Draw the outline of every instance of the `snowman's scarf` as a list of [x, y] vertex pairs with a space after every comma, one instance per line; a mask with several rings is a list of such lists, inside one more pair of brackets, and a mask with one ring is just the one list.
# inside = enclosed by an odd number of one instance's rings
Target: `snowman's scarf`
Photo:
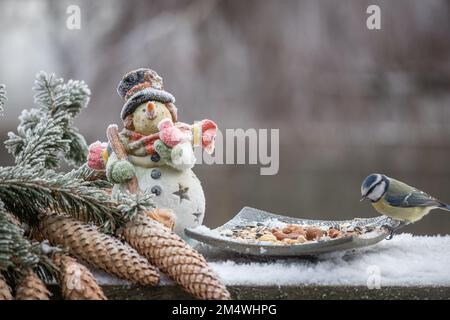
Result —
[[[137, 157], [143, 157], [150, 156], [156, 153], [154, 148], [154, 144], [159, 138], [159, 133], [154, 134], [147, 136], [138, 133], [130, 130], [124, 129], [120, 134], [120, 139], [128, 154]], [[110, 156], [113, 151], [111, 147], [108, 143], [102, 143], [98, 141], [93, 143], [89, 146], [88, 163], [88, 167], [97, 170], [106, 170], [106, 165]]]
[[[164, 135], [160, 137], [160, 132], [149, 135], [143, 135], [137, 132], [128, 129], [124, 129], [121, 133], [121, 139], [128, 153], [129, 154], [135, 156], [143, 156], [152, 155], [156, 152], [153, 144], [158, 140], [165, 142]], [[199, 122], [198, 122], [192, 126], [193, 131], [199, 134], [194, 134], [193, 141], [193, 145], [203, 147], [210, 155], [214, 149], [214, 142], [217, 130], [217, 126], [212, 120], [205, 119]], [[184, 123], [179, 122], [174, 125], [182, 131], [190, 131], [192, 127]], [[195, 137], [198, 137], [197, 143]]]
[[[128, 154], [137, 157], [153, 156], [156, 152], [154, 144], [157, 140], [161, 140], [159, 132], [147, 136], [124, 128], [120, 134], [120, 139]], [[212, 120], [204, 119], [198, 123], [201, 127], [196, 130], [195, 124], [192, 130], [200, 133], [198, 134], [194, 133], [193, 146], [201, 146], [207, 153], [211, 154], [214, 149], [214, 139], [216, 135], [217, 126]], [[110, 155], [113, 151], [110, 145], [103, 143], [97, 141], [89, 146], [88, 163], [89, 167], [96, 170], [105, 170], [108, 159]], [[182, 128], [187, 128], [185, 124], [181, 123], [176, 124]], [[163, 142], [164, 138], [165, 137], [161, 137]], [[195, 138], [195, 137], [197, 137], [197, 143]]]
[[156, 152], [154, 146], [155, 141], [159, 139], [159, 133], [148, 135], [143, 135], [134, 131], [125, 129], [121, 133], [122, 139], [122, 143], [123, 142], [128, 154], [136, 156], [143, 156], [152, 155]]

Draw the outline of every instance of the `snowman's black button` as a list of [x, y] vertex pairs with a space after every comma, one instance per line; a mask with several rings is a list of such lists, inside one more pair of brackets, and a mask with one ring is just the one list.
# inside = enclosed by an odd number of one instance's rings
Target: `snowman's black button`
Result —
[[153, 169], [151, 172], [151, 177], [154, 179], [159, 179], [161, 176], [161, 171], [158, 169]]
[[159, 196], [162, 192], [162, 190], [160, 186], [155, 186], [151, 188], [151, 193], [156, 194], [154, 195]]
[[153, 153], [151, 156], [151, 160], [154, 162], [158, 162], [160, 161], [160, 157], [158, 153]]

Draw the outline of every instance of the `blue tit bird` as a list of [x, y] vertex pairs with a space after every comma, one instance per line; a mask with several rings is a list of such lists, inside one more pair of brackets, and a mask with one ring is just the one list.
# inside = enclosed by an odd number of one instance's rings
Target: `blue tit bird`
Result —
[[370, 174], [363, 182], [361, 186], [361, 201], [367, 199], [371, 202], [373, 207], [380, 213], [400, 222], [399, 226], [394, 228], [386, 226], [390, 231], [390, 235], [388, 239], [392, 238], [396, 230], [408, 224], [418, 221], [434, 209], [442, 209], [450, 212], [450, 206], [443, 202], [411, 186], [382, 174]]

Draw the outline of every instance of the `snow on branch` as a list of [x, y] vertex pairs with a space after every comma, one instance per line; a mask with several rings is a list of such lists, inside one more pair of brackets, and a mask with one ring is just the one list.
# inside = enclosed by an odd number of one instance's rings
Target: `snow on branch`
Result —
[[6, 85], [0, 84], [0, 116], [4, 110], [4, 106], [7, 100], [5, 86]]
[[87, 145], [83, 136], [79, 134], [77, 128], [73, 127], [73, 118], [88, 104], [90, 96], [90, 90], [83, 81], [69, 80], [66, 84], [62, 78], [56, 78], [54, 74], [48, 74], [43, 71], [37, 74], [33, 89], [35, 93], [34, 99], [36, 107], [29, 110], [24, 110], [19, 118], [20, 122], [16, 133], [12, 132], [7, 133], [9, 138], [5, 143], [9, 152], [15, 156], [17, 165], [42, 166], [49, 169], [54, 169], [59, 166], [61, 155], [64, 155], [64, 159], [71, 165], [81, 165], [86, 161], [87, 153]]

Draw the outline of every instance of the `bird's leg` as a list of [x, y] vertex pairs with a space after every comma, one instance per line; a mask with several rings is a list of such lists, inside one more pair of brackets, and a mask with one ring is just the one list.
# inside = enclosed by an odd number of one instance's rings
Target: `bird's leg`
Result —
[[392, 227], [391, 225], [387, 225], [387, 224], [382, 226], [382, 228], [384, 228], [388, 230], [389, 232], [389, 236], [385, 239], [387, 240], [391, 240], [393, 237], [396, 231], [401, 228], [408, 224], [402, 220], [396, 227]]
[[382, 228], [384, 228], [388, 230], [389, 231], [389, 235], [386, 239], [386, 240], [390, 240], [392, 239], [395, 232], [396, 228], [395, 228], [391, 226], [386, 224], [387, 225], [382, 225]]

